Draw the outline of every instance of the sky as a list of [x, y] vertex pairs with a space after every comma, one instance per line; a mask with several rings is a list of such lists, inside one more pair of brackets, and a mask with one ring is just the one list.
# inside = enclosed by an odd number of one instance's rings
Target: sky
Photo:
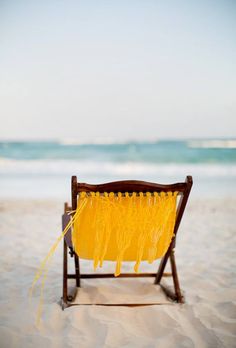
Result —
[[41, 0], [0, 0], [0, 139], [19, 140], [72, 138], [86, 141], [93, 140], [111, 140], [181, 138], [207, 138], [236, 137], [236, 1], [222, 0], [177, 0], [141, 0], [85, 0], [81, 1]]

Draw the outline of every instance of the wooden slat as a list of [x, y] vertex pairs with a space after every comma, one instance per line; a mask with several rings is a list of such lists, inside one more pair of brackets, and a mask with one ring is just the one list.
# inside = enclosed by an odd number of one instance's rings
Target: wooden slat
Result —
[[77, 183], [77, 193], [84, 191], [89, 192], [116, 192], [114, 193], [121, 192], [159, 192], [163, 191], [164, 192], [172, 191], [184, 192], [186, 187], [186, 183], [164, 184], [160, 184], [143, 181], [133, 180], [126, 180], [122, 181], [118, 181], [101, 184], [95, 184], [95, 185], [84, 183]]
[[[115, 277], [113, 273], [102, 273], [100, 274], [80, 274], [80, 278], [86, 279], [97, 278], [129, 278], [134, 277], [132, 278], [145, 277], [155, 277], [156, 275], [156, 273], [123, 273], [118, 276], [119, 277]], [[68, 274], [68, 279], [75, 279], [77, 275], [73, 274]], [[165, 277], [169, 277], [173, 275], [170, 273], [164, 273], [163, 276]]]

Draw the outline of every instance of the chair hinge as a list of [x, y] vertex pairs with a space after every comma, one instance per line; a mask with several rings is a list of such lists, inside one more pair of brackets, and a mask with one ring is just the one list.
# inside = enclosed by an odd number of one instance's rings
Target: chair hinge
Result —
[[75, 253], [72, 247], [69, 247], [70, 251], [69, 252], [70, 256], [73, 257]]

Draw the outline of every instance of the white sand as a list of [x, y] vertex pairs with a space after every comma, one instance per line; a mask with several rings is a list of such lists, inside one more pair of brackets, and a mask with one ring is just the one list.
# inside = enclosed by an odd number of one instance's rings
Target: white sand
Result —
[[[0, 221], [1, 241], [0, 245], [1, 273], [0, 347], [106, 347], [236, 347], [236, 292], [235, 261], [236, 229], [235, 225], [236, 209], [236, 200], [225, 200], [191, 201], [185, 214], [179, 233], [176, 252], [177, 263], [181, 285], [185, 292], [186, 304], [182, 305], [169, 303], [157, 287], [153, 287], [151, 279], [111, 280], [107, 279], [82, 281], [83, 287], [78, 300], [86, 302], [111, 301], [121, 298], [127, 301], [159, 300], [168, 304], [155, 306], [130, 308], [124, 307], [76, 306], [62, 311], [58, 303], [61, 295], [62, 273], [62, 243], [54, 256], [44, 292], [45, 296], [41, 328], [37, 329], [34, 324], [36, 307], [39, 297], [39, 289], [37, 288], [33, 297], [31, 309], [28, 304], [28, 290], [32, 282], [35, 271], [60, 232], [60, 217], [63, 205], [52, 201], [42, 202], [37, 201], [25, 202], [6, 201], [0, 203]], [[151, 265], [142, 264], [141, 271], [156, 271], [158, 262]], [[81, 271], [92, 271], [91, 262], [81, 261]], [[115, 266], [108, 264], [104, 270], [113, 270]], [[125, 264], [123, 270], [132, 270], [132, 266]]]

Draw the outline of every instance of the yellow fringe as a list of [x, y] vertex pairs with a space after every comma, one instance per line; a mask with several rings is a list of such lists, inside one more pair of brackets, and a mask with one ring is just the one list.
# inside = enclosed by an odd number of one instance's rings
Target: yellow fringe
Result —
[[74, 222], [72, 236], [72, 242], [76, 253], [83, 259], [92, 259], [94, 262], [94, 270], [98, 265], [102, 266], [104, 260], [116, 261], [115, 277], [120, 274], [122, 261], [135, 261], [134, 271], [138, 272], [139, 267], [141, 260], [147, 260], [150, 264], [157, 258], [162, 257], [166, 252], [173, 237], [176, 214], [176, 202], [178, 192], [158, 193], [151, 194], [150, 192], [144, 193], [142, 192], [129, 194], [127, 191], [124, 195], [120, 191], [116, 196], [113, 192], [101, 194], [100, 192], [88, 194], [82, 191], [78, 199], [78, 204], [87, 198], [88, 202], [86, 209], [82, 211], [79, 218]]

